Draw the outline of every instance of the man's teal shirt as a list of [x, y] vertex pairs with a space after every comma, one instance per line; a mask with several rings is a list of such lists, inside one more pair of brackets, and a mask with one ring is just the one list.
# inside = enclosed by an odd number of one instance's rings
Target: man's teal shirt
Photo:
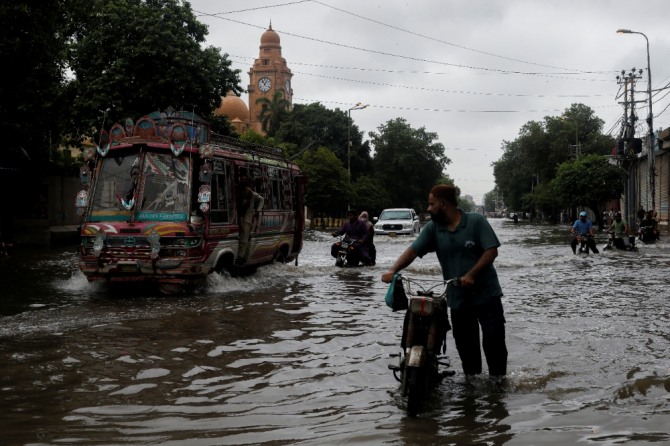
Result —
[[[454, 231], [449, 231], [446, 225], [441, 225], [431, 221], [426, 224], [417, 239], [410, 245], [420, 258], [430, 252], [436, 252], [445, 280], [465, 275], [477, 262], [485, 250], [499, 247], [500, 243], [488, 221], [482, 214], [464, 212], [459, 209], [461, 213], [461, 221]], [[491, 299], [503, 295], [494, 266], [491, 264], [481, 270], [475, 278], [475, 284], [471, 287], [450, 286], [447, 294], [449, 307], [457, 309], [467, 300], [468, 304], [481, 304], [486, 303]]]

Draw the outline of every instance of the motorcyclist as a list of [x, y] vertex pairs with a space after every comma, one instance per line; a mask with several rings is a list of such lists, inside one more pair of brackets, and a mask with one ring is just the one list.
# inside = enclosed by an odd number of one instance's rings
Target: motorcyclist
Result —
[[657, 222], [653, 217], [653, 211], [647, 211], [644, 219], [642, 219], [640, 223], [640, 227], [638, 233], [640, 239], [646, 243], [652, 242], [658, 239], [658, 235]]
[[574, 254], [576, 254], [577, 245], [581, 243], [582, 239], [586, 239], [587, 253], [589, 248], [594, 253], [599, 253], [594, 238], [594, 231], [592, 223], [587, 217], [587, 213], [585, 211], [581, 211], [579, 215], [579, 219], [575, 221], [571, 229], [571, 233], [575, 236], [571, 243], [571, 247]]
[[[367, 240], [369, 236], [368, 228], [364, 222], [358, 219], [356, 211], [352, 209], [347, 212], [347, 220], [340, 229], [330, 233], [334, 237], [344, 235], [348, 235], [354, 247], [358, 250], [363, 264], [368, 265], [373, 264], [369, 254], [369, 248], [367, 244]], [[337, 257], [337, 248], [335, 244], [331, 249], [331, 254], [333, 257]]]
[[613, 233], [613, 243], [616, 248], [624, 250], [628, 249], [632, 246], [629, 242], [629, 238], [630, 234], [628, 225], [622, 218], [621, 212], [617, 212], [614, 217], [614, 220], [609, 227], [608, 232]]

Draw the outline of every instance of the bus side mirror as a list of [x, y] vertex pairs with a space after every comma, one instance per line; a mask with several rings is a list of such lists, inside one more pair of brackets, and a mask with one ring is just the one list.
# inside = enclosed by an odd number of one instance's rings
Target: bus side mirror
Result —
[[80, 181], [82, 185], [86, 185], [89, 184], [90, 180], [90, 168], [86, 165], [85, 165], [80, 168]]
[[203, 183], [207, 183], [211, 182], [212, 169], [210, 165], [209, 164], [205, 164], [200, 168], [199, 177], [199, 181]]

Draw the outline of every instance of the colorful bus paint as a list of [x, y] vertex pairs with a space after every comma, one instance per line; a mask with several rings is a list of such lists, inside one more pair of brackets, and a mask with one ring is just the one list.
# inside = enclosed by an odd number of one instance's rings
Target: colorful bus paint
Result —
[[[209, 124], [191, 112], [150, 113], [135, 121], [128, 119], [122, 124], [115, 124], [107, 131], [103, 147], [88, 151], [85, 167], [81, 168], [83, 189], [78, 193], [75, 203], [82, 218], [80, 269], [90, 281], [155, 283], [164, 292], [181, 291], [201, 284], [208, 274], [227, 270], [235, 274], [277, 261], [296, 261], [303, 245], [305, 176], [278, 149], [245, 142], [231, 138], [212, 135]], [[251, 180], [264, 202], [251, 235], [249, 254], [244, 265], [237, 265], [240, 230], [238, 203], [241, 190], [240, 181], [243, 177]]]

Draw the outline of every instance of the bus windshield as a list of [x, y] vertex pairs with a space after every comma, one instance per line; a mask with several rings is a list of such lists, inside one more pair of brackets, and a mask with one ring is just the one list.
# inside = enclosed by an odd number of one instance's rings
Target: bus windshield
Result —
[[177, 158], [169, 154], [147, 152], [128, 156], [108, 157], [103, 160], [99, 176], [96, 184], [89, 221], [128, 221], [132, 213], [136, 211], [136, 219], [142, 221], [185, 221], [188, 216], [190, 189], [190, 160], [186, 158]]

